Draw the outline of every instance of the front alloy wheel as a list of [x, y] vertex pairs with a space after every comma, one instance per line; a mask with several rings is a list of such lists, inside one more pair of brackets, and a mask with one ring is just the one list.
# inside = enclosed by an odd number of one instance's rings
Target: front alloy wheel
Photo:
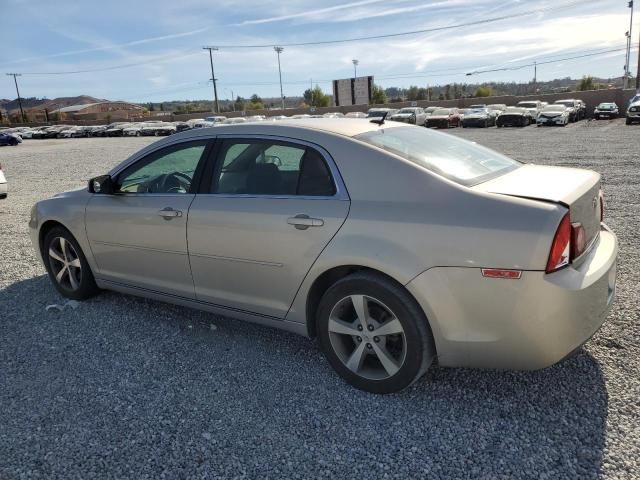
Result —
[[50, 244], [48, 253], [49, 257], [50, 267], [54, 275], [56, 281], [62, 288], [73, 291], [78, 290], [82, 280], [82, 266], [78, 254], [72, 245], [63, 237], [55, 237]]
[[95, 295], [99, 290], [96, 284], [90, 267], [78, 243], [69, 231], [60, 226], [53, 228], [47, 232], [43, 240], [42, 249], [42, 254], [46, 269], [51, 281], [62, 296], [76, 300], [84, 300]]

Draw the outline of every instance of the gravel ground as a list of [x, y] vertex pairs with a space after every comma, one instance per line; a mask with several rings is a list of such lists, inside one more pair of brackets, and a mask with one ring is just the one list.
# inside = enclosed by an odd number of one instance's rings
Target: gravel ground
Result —
[[27, 231], [29, 208], [38, 200], [83, 184], [89, 177], [106, 172], [128, 154], [155, 140], [142, 138], [110, 139], [27, 140], [21, 146], [0, 148], [0, 160], [10, 181], [10, 197], [0, 205], [0, 478], [151, 478], [431, 478], [640, 479], [640, 331], [638, 327], [640, 162], [640, 127], [626, 127], [621, 120], [574, 124], [566, 128], [458, 129], [450, 133], [473, 140], [524, 161], [591, 168], [603, 173], [607, 204], [607, 222], [619, 235], [618, 298], [603, 328], [575, 357], [536, 373], [433, 368], [420, 382], [398, 395], [376, 396], [351, 389], [335, 375], [314, 342], [286, 333], [165, 304], [108, 292], [65, 312], [45, 311], [46, 305], [63, 301], [46, 278], [31, 248]]

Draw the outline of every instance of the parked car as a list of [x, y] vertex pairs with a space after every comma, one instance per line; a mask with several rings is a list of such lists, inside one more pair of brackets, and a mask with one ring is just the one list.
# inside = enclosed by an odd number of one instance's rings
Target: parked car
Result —
[[485, 104], [473, 104], [468, 107], [468, 109], [472, 110], [483, 109], [487, 108], [487, 105]]
[[167, 136], [176, 133], [176, 126], [171, 123], [163, 122], [159, 122], [155, 123], [147, 124], [141, 128], [140, 132], [142, 136]]
[[543, 109], [539, 114], [536, 122], [538, 127], [546, 125], [555, 125], [566, 126], [570, 121], [571, 116], [573, 112], [573, 109], [562, 104], [552, 104], [543, 108]]
[[[58, 293], [78, 301], [88, 298], [105, 288], [209, 311], [316, 337], [330, 365], [351, 385], [375, 393], [397, 392], [415, 382], [436, 359], [440, 366], [535, 369], [557, 363], [589, 339], [601, 326], [614, 299], [617, 239], [604, 222], [600, 174], [586, 170], [521, 163], [458, 137], [396, 122], [371, 123], [355, 119], [309, 119], [301, 121], [265, 122], [226, 126], [223, 139], [217, 129], [184, 132], [151, 144], [106, 174], [92, 179], [88, 187], [38, 202], [32, 209], [29, 225], [33, 245]], [[196, 179], [203, 170], [216, 177]]]
[[426, 125], [425, 126], [429, 128], [444, 128], [459, 127], [461, 123], [460, 113], [458, 109], [454, 108], [442, 108], [433, 111], [430, 116], [427, 117]]
[[569, 110], [569, 122], [575, 122], [579, 120], [580, 105], [576, 100], [572, 99], [567, 99], [565, 100], [559, 100], [554, 102], [555, 105], [562, 105], [566, 106]]
[[387, 108], [370, 108], [367, 112], [367, 118], [379, 118], [386, 114], [387, 118], [389, 118], [398, 111], [397, 109]]
[[424, 108], [424, 111], [426, 116], [430, 116], [433, 112], [442, 108], [444, 107], [435, 106], [431, 106], [429, 107]]
[[75, 126], [74, 127], [68, 128], [61, 131], [57, 134], [57, 138], [78, 138], [90, 136], [89, 135], [91, 128], [92, 127]]
[[232, 117], [234, 118], [229, 118], [227, 119], [223, 122], [222, 123], [226, 125], [231, 124], [245, 123], [247, 122], [246, 118], [242, 117]]
[[629, 106], [626, 113], [626, 125], [630, 125], [636, 122], [640, 122], [640, 101], [637, 102], [633, 103], [632, 102]]
[[104, 132], [104, 136], [111, 137], [122, 137], [124, 129], [134, 125], [132, 123], [122, 122], [118, 122], [108, 125]]
[[266, 120], [266, 116], [264, 115], [251, 115], [253, 116], [249, 116], [245, 117], [245, 120], [249, 122], [264, 121]]
[[425, 113], [423, 108], [417, 107], [406, 107], [399, 110], [388, 118], [391, 120], [412, 124], [415, 125], [425, 126], [427, 116]]
[[535, 122], [534, 118], [533, 118], [529, 109], [514, 107], [508, 107], [507, 109], [499, 113], [496, 119], [496, 125], [498, 128], [505, 127], [525, 127]]
[[4, 133], [0, 132], [0, 146], [16, 146], [21, 143], [22, 143], [22, 140], [18, 137], [12, 134]]
[[534, 122], [542, 108], [541, 102], [536, 100], [534, 101], [522, 101], [518, 102], [517, 107], [519, 108], [523, 108], [527, 109], [530, 113], [532, 119]]
[[616, 103], [600, 103], [594, 110], [594, 118], [597, 120], [602, 119], [606, 119], [617, 118], [619, 115], [619, 109]]
[[341, 118], [345, 116], [342, 112], [328, 112], [321, 115], [325, 118]]
[[[8, 183], [5, 175], [2, 169], [2, 165], [0, 163], [0, 199], [4, 199], [7, 198], [8, 194]], [[1, 132], [0, 135], [1, 137]]]
[[214, 116], [210, 116], [205, 118], [205, 121], [213, 123], [222, 123], [228, 118], [225, 116], [220, 115], [216, 115]]
[[496, 125], [496, 116], [487, 108], [483, 107], [481, 108], [469, 108], [464, 113], [464, 118], [462, 119], [461, 126], [465, 128], [470, 127], [483, 127], [485, 128]]
[[105, 133], [108, 126], [104, 125], [101, 125], [97, 126], [93, 126], [90, 131], [90, 136], [95, 137], [101, 137], [105, 136]]
[[180, 132], [188, 130], [192, 128], [192, 127], [189, 123], [185, 122], [174, 122], [174, 124], [176, 127], [176, 132]]
[[350, 118], [367, 118], [367, 114], [363, 112], [349, 112], [345, 114], [345, 117]]
[[499, 113], [507, 109], [507, 108], [506, 104], [490, 104], [486, 107], [493, 112], [496, 117], [497, 117]]

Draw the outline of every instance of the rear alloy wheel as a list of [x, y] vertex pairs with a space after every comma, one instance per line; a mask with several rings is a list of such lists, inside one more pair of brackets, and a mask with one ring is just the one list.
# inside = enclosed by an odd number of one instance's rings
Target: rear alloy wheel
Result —
[[432, 336], [426, 319], [419, 306], [404, 288], [379, 275], [371, 274], [353, 274], [339, 281], [329, 288], [322, 298], [318, 310], [318, 334], [321, 346], [328, 360], [336, 371], [350, 384], [360, 389], [374, 393], [390, 393], [399, 391], [415, 382], [427, 369], [435, 355]]
[[65, 228], [57, 227], [47, 233], [43, 243], [43, 256], [48, 274], [55, 287], [63, 296], [77, 300], [83, 300], [95, 295], [99, 291], [85, 256], [73, 236]]

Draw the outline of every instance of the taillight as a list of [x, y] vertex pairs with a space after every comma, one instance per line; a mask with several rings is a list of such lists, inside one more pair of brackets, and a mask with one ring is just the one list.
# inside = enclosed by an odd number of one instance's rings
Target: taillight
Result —
[[602, 190], [600, 190], [599, 193], [600, 216], [600, 222], [603, 222], [604, 220], [604, 195]]
[[558, 227], [553, 240], [546, 268], [546, 273], [551, 273], [569, 264], [571, 252], [571, 243], [572, 231], [569, 214], [566, 214], [562, 219]]
[[581, 223], [577, 222], [571, 224], [571, 238], [570, 257], [570, 261], [580, 256], [584, 251], [586, 247], [586, 235], [585, 230]]

